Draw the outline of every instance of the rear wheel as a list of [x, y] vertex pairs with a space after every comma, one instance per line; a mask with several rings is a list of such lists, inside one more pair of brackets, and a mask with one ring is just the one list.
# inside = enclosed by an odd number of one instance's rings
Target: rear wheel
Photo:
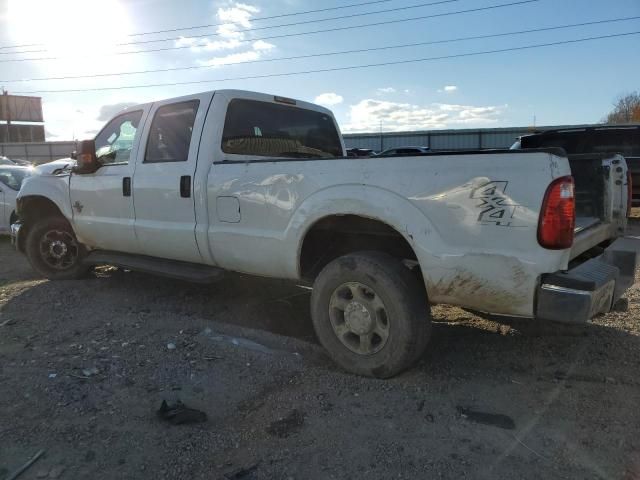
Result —
[[424, 288], [416, 277], [399, 260], [380, 252], [359, 252], [340, 257], [327, 265], [315, 280], [311, 300], [311, 310], [314, 326], [320, 341], [336, 362], [349, 371], [362, 375], [385, 378], [390, 377], [411, 366], [424, 351], [429, 339], [431, 327], [430, 313]]
[[47, 217], [34, 224], [30, 229], [27, 236], [25, 248], [27, 256], [33, 268], [39, 273], [48, 279], [57, 280], [77, 279], [83, 277], [90, 268], [83, 263], [86, 252], [83, 246], [78, 242], [72, 229], [66, 219], [59, 217]]

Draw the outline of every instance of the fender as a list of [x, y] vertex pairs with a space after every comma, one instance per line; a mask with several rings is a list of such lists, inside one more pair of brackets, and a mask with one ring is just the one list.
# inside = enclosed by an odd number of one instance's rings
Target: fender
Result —
[[25, 216], [24, 212], [20, 211], [20, 205], [23, 204], [25, 199], [31, 197], [41, 197], [53, 202], [65, 218], [72, 224], [72, 214], [69, 193], [69, 175], [34, 175], [26, 179], [21, 188], [17, 198], [18, 210], [19, 215]]
[[380, 187], [357, 184], [347, 184], [330, 187], [316, 192], [304, 200], [293, 214], [284, 234], [286, 245], [296, 245], [295, 266], [297, 276], [300, 276], [300, 258], [303, 241], [310, 228], [318, 221], [327, 216], [352, 214], [377, 220], [390, 226], [403, 236], [414, 251], [419, 262], [423, 275], [427, 278], [434, 250], [440, 250], [442, 240], [430, 220], [410, 201], [395, 193]]
[[[496, 252], [477, 254], [473, 252], [461, 252], [445, 242], [433, 222], [412, 202], [386, 189], [358, 184], [331, 187], [317, 192], [304, 200], [294, 213], [284, 235], [286, 245], [296, 245], [295, 265], [287, 265], [288, 268], [295, 268], [296, 275], [300, 278], [300, 262], [301, 250], [305, 235], [316, 222], [326, 216], [346, 214], [353, 214], [378, 220], [395, 229], [411, 246], [418, 260], [429, 299], [433, 303], [450, 303], [482, 311], [512, 315], [531, 316], [533, 312], [532, 302], [539, 275], [538, 269], [528, 261]], [[295, 260], [292, 254], [287, 262]]]

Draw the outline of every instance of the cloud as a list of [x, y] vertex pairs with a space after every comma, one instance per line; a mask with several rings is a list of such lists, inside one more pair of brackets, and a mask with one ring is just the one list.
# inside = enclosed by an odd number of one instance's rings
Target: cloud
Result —
[[457, 91], [458, 89], [458, 87], [454, 85], [447, 85], [437, 91], [440, 93], [453, 93]]
[[235, 1], [230, 7], [221, 7], [217, 9], [216, 20], [223, 23], [217, 27], [215, 36], [204, 38], [181, 37], [174, 42], [176, 47], [189, 47], [193, 53], [230, 51], [244, 49], [241, 51], [199, 60], [200, 65], [216, 67], [228, 64], [259, 60], [265, 54], [275, 48], [273, 44], [260, 40], [248, 44], [246, 35], [242, 30], [252, 28], [251, 20], [255, 14], [260, 12], [259, 7]]
[[395, 93], [396, 91], [397, 90], [393, 87], [384, 87], [382, 88], [378, 88], [376, 92], [379, 94]]
[[122, 111], [135, 105], [137, 103], [129, 102], [123, 102], [119, 103], [111, 104], [101, 106], [96, 120], [105, 122], [109, 120]]
[[328, 107], [334, 106], [339, 104], [343, 102], [343, 98], [342, 96], [332, 92], [327, 92], [329, 93], [324, 93], [319, 95], [314, 99], [314, 103]]
[[236, 3], [233, 7], [227, 8], [219, 8], [217, 12], [217, 17], [219, 21], [239, 25], [245, 28], [250, 28], [251, 26], [250, 20], [253, 14], [259, 13], [259, 8], [251, 5], [240, 3]]
[[475, 106], [451, 104], [433, 104], [426, 106], [413, 104], [384, 101], [373, 99], [365, 99], [349, 107], [348, 122], [344, 127], [344, 132], [357, 132], [379, 130], [381, 121], [384, 129], [388, 131], [422, 130], [447, 128], [458, 125], [470, 126], [491, 124], [497, 122], [501, 114], [508, 106]]
[[257, 40], [259, 41], [254, 42], [252, 46], [253, 46], [253, 49], [257, 51], [268, 50], [275, 48], [275, 45], [269, 43], [262, 40]]
[[246, 51], [242, 52], [225, 55], [226, 56], [215, 57], [205, 61], [199, 61], [203, 65], [212, 66], [212, 67], [245, 62], [258, 60], [260, 56], [260, 53], [256, 51]]

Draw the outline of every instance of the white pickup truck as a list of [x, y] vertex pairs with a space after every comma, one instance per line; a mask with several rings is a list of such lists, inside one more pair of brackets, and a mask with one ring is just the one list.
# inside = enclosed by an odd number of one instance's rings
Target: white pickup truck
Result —
[[29, 178], [22, 187], [17, 202], [19, 221], [11, 227], [14, 242], [39, 273], [52, 280], [81, 278], [93, 265], [108, 264], [198, 281], [216, 280], [224, 270], [288, 279], [312, 285], [311, 313], [319, 340], [342, 367], [359, 374], [388, 378], [410, 365], [423, 353], [430, 335], [430, 304], [447, 303], [487, 313], [565, 322], [584, 322], [607, 310], [635, 280], [637, 240], [623, 237], [627, 220], [628, 201], [627, 166], [619, 155], [589, 155], [568, 159], [561, 149], [433, 153], [366, 158], [344, 157], [344, 145], [331, 111], [306, 102], [251, 92], [226, 90], [198, 94], [133, 107], [113, 118], [92, 141], [81, 142], [76, 165]]

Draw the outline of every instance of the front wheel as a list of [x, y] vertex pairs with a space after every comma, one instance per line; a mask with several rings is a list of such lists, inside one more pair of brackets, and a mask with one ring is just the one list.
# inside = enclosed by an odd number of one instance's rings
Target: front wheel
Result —
[[430, 337], [431, 325], [430, 312], [423, 284], [399, 260], [380, 252], [359, 252], [340, 257], [330, 263], [323, 269], [314, 282], [311, 300], [311, 310], [313, 322], [319, 340], [337, 363], [347, 370], [357, 374], [381, 378], [391, 377], [412, 365], [424, 351]]
[[30, 228], [26, 240], [25, 251], [31, 265], [38, 273], [51, 280], [65, 280], [82, 278], [90, 268], [82, 262], [87, 252], [78, 241], [70, 225], [63, 217], [47, 217], [37, 222]]

